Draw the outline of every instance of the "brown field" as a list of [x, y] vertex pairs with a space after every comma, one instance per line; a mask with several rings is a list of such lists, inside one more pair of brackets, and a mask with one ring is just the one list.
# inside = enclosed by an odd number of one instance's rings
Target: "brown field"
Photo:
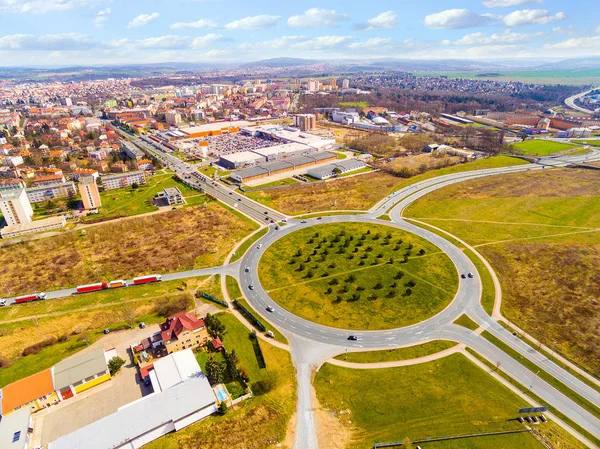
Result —
[[54, 237], [22, 243], [0, 249], [0, 284], [3, 288], [0, 294], [10, 296], [35, 291], [49, 290], [74, 286], [79, 284], [123, 278], [156, 272], [161, 273], [216, 265], [220, 263], [236, 242], [256, 228], [254, 224], [231, 213], [216, 203], [212, 202], [205, 207], [188, 208], [163, 214], [109, 223], [67, 233]]
[[488, 259], [500, 278], [503, 292], [502, 312], [510, 320], [542, 342], [600, 376], [600, 275], [600, 183], [597, 171], [588, 170], [560, 169], [489, 177], [457, 184], [429, 194], [409, 207], [406, 215], [442, 228], [472, 244]]
[[378, 172], [369, 174], [342, 179], [331, 182], [295, 185], [281, 189], [273, 189], [266, 191], [253, 192], [248, 196], [269, 206], [290, 215], [297, 215], [309, 213], [315, 211], [338, 210], [361, 210], [370, 208], [373, 204], [380, 200], [393, 190], [394, 186], [403, 180], [390, 175]]
[[400, 170], [404, 168], [417, 171], [421, 170], [423, 171], [453, 165], [460, 163], [461, 158], [456, 156], [443, 155], [435, 158], [431, 153], [424, 153], [413, 156], [403, 157], [399, 157], [390, 162], [385, 164], [385, 166], [394, 170]]

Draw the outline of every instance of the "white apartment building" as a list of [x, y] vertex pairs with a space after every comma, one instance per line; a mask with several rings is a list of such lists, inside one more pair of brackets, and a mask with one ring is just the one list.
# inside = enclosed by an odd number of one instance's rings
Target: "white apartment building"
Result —
[[16, 188], [4, 189], [0, 190], [0, 210], [8, 226], [12, 226], [30, 223], [32, 221], [33, 211], [25, 189], [21, 186]]
[[33, 187], [26, 189], [26, 191], [30, 203], [38, 203], [58, 198], [63, 198], [76, 195], [76, 191], [74, 183], [71, 181], [68, 182], [56, 183]]
[[181, 114], [178, 111], [174, 110], [170, 110], [165, 113], [165, 120], [169, 125], [174, 126], [178, 125], [182, 120]]
[[101, 177], [102, 183], [104, 187], [104, 190], [111, 190], [129, 187], [134, 184], [142, 185], [146, 183], [144, 171], [138, 170], [139, 171], [128, 172], [120, 174], [108, 175]]

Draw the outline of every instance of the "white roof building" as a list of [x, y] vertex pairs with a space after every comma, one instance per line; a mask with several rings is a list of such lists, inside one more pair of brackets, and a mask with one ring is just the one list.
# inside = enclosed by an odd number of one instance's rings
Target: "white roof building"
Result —
[[205, 377], [191, 349], [175, 352], [157, 361], [153, 365], [154, 369], [149, 372], [154, 392], [158, 392], [166, 390], [182, 382], [195, 377]]

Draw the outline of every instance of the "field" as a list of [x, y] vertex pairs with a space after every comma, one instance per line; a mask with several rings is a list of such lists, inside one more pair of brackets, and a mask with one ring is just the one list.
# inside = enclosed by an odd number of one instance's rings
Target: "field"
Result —
[[[471, 433], [518, 429], [523, 427], [516, 421], [517, 409], [527, 404], [459, 353], [435, 361], [406, 367], [374, 370], [357, 370], [338, 367], [328, 364], [324, 365], [316, 375], [315, 384], [318, 399], [322, 406], [328, 409], [353, 431], [353, 448], [370, 448], [376, 442], [402, 441], [406, 438], [415, 439]], [[523, 447], [538, 447], [532, 445]]]
[[274, 243], [265, 253], [259, 264], [259, 274], [263, 286], [274, 300], [286, 309], [302, 317], [324, 325], [348, 329], [387, 329], [408, 325], [424, 320], [445, 308], [453, 298], [458, 284], [457, 275], [451, 261], [432, 244], [414, 235], [383, 225], [345, 223], [321, 225], [296, 231]]
[[401, 178], [380, 172], [348, 178], [343, 178], [329, 182], [294, 185], [289, 187], [248, 193], [248, 197], [289, 215], [300, 215], [319, 211], [336, 210], [363, 210], [369, 208], [392, 192], [406, 186], [422, 180], [438, 176], [465, 171], [514, 165], [527, 164], [519, 159], [503, 156], [499, 156], [435, 170], [410, 178]]
[[442, 341], [433, 341], [420, 345], [402, 348], [387, 350], [360, 352], [350, 352], [334, 357], [339, 360], [357, 363], [372, 363], [414, 359], [437, 353], [450, 348], [456, 346], [456, 342], [440, 340]]
[[517, 81], [529, 83], [552, 84], [588, 85], [597, 83], [598, 77], [600, 77], [600, 69], [584, 69], [580, 70], [526, 70], [504, 71], [500, 72], [495, 76], [489, 76], [476, 72], [424, 72], [414, 73], [419, 76], [431, 75], [436, 76], [446, 76], [450, 78], [459, 78], [485, 80], [506, 81]]
[[[52, 365], [94, 341], [104, 328], [115, 329], [128, 328], [142, 321], [148, 324], [163, 321], [165, 315], [175, 311], [188, 310], [193, 305], [192, 294], [196, 288], [210, 291], [213, 278], [196, 278], [185, 281], [166, 281], [154, 284], [86, 294], [72, 297], [10, 307], [0, 308], [0, 358], [12, 362], [12, 366], [0, 368], [0, 387], [15, 380], [37, 372]], [[38, 353], [22, 356], [24, 348], [54, 338], [54, 342]]]
[[[196, 207], [130, 220], [122, 220], [90, 227], [83, 230], [70, 232], [51, 238], [30, 241], [0, 248], [0, 283], [3, 287], [2, 295], [10, 296], [30, 292], [56, 289], [103, 280], [119, 279], [155, 272], [161, 273], [216, 265], [222, 262], [235, 243], [257, 227], [251, 221], [228, 211], [215, 202], [209, 202], [206, 207]], [[30, 273], [26, 277], [20, 273]]]
[[235, 349], [241, 364], [248, 369], [255, 396], [230, 409], [225, 416], [213, 415], [176, 433], [172, 433], [145, 446], [149, 449], [269, 449], [277, 447], [291, 447], [286, 438], [290, 420], [295, 408], [295, 386], [294, 370], [288, 353], [258, 340], [266, 362], [267, 369], [259, 369], [247, 331], [231, 314], [220, 314], [227, 328], [224, 343], [228, 350]]
[[577, 146], [569, 143], [559, 143], [559, 142], [534, 139], [513, 144], [514, 148], [521, 151], [526, 155], [541, 156], [548, 156], [557, 153], [567, 151], [576, 147]]
[[339, 102], [339, 106], [343, 107], [358, 109], [363, 109], [368, 107], [369, 103], [365, 101], [348, 101], [344, 102]]
[[503, 315], [550, 347], [599, 375], [600, 359], [600, 305], [596, 299], [600, 296], [600, 282], [597, 269], [600, 263], [600, 186], [596, 172], [570, 169], [555, 169], [536, 172], [496, 176], [457, 184], [427, 195], [408, 208], [406, 215], [427, 222], [444, 229], [473, 245], [487, 258], [498, 274], [503, 290]]

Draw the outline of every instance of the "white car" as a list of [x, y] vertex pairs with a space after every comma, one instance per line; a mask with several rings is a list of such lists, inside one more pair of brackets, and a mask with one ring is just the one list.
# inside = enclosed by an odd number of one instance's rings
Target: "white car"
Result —
[[6, 300], [2, 299], [0, 299], [0, 307], [5, 306], [6, 306]]
[[274, 312], [274, 308], [270, 306], [266, 307], [266, 309], [267, 311], [272, 313]]
[[257, 249], [261, 249], [262, 248], [262, 244], [258, 244], [257, 247]]

